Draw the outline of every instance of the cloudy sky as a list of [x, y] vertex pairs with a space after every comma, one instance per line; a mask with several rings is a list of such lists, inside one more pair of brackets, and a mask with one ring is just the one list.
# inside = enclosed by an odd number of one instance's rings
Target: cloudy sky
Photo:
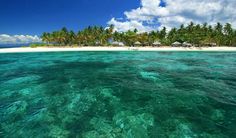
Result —
[[110, 24], [114, 24], [117, 31], [125, 31], [136, 28], [141, 32], [160, 29], [164, 26], [168, 28], [177, 27], [181, 24], [187, 24], [191, 21], [198, 23], [202, 23], [206, 22], [210, 24], [214, 24], [218, 22], [224, 23], [229, 22], [236, 28], [236, 13], [234, 9], [236, 6], [236, 0], [160, 0], [55, 0], [31, 0], [1, 0], [0, 9], [0, 16], [1, 20], [0, 25], [0, 44], [17, 43], [23, 43], [38, 42], [41, 40], [37, 37], [44, 31], [51, 31], [59, 29], [64, 26], [75, 31], [90, 25], [101, 25], [105, 27]]
[[124, 11], [123, 21], [116, 17], [112, 18], [108, 23], [110, 24], [114, 24], [119, 31], [125, 31], [130, 29], [130, 28], [134, 29], [135, 28], [142, 31], [148, 31], [162, 28], [164, 26], [168, 28], [178, 27], [182, 24], [187, 24], [192, 21], [195, 23], [202, 23], [206, 22], [213, 25], [218, 22], [224, 23], [229, 22], [236, 28], [236, 13], [235, 9], [236, 5], [236, 0], [141, 0], [140, 4], [137, 8], [131, 9]]

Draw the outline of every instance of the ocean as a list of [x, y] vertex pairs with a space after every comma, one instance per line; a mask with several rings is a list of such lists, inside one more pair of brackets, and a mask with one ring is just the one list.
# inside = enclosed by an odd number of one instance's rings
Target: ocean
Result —
[[0, 54], [0, 137], [60, 137], [109, 138], [113, 137], [128, 138], [163, 138], [167, 137], [176, 138], [192, 137], [213, 138], [231, 138], [236, 137], [236, 52], [56, 52], [52, 53], [48, 53], [32, 53]]

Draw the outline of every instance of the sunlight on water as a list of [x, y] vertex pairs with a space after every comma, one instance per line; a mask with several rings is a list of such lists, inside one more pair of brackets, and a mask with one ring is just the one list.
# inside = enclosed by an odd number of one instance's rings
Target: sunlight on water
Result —
[[205, 138], [213, 138], [236, 137], [236, 53], [178, 52], [66, 52], [62, 53], [44, 53], [0, 54], [0, 137], [62, 137], [109, 138], [113, 137], [128, 138], [144, 138], [148, 137], [155, 138], [159, 137], [182, 138], [200, 137]]

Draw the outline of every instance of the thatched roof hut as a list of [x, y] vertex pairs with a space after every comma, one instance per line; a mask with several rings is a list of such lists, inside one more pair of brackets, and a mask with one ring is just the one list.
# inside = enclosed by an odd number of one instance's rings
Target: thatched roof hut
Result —
[[119, 45], [119, 42], [115, 41], [111, 43], [112, 45], [117, 46]]
[[98, 41], [96, 41], [95, 44], [96, 46], [100, 46], [102, 44]]
[[123, 42], [119, 42], [119, 44], [117, 45], [121, 46], [125, 46]]
[[179, 42], [177, 41], [173, 43], [172, 44], [173, 47], [179, 46], [183, 45]]
[[193, 45], [190, 43], [185, 42], [181, 45], [183, 45], [183, 47], [191, 47]]
[[209, 43], [208, 45], [212, 47], [214, 47], [218, 45], [215, 43]]
[[136, 46], [140, 46], [142, 44], [138, 41], [137, 41], [133, 44]]
[[149, 46], [149, 44], [150, 43], [146, 42], [141, 43], [144, 45], [142, 46]]
[[201, 44], [201, 46], [205, 46], [216, 47], [217, 45], [217, 43], [213, 42], [204, 42], [204, 40]]
[[161, 46], [161, 43], [158, 41], [156, 41], [151, 45], [156, 46]]
[[116, 46], [124, 46], [124, 43], [122, 42], [115, 41], [111, 43], [113, 44], [111, 45]]

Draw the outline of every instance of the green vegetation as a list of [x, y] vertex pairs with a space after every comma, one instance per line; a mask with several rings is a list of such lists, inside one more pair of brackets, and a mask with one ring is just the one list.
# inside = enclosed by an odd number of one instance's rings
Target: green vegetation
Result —
[[34, 43], [29, 45], [31, 46], [29, 47], [33, 48], [46, 46], [50, 46], [52, 44], [40, 43]]
[[106, 28], [95, 26], [92, 27], [90, 26], [76, 33], [74, 31], [70, 31], [65, 27], [58, 31], [55, 31], [51, 33], [46, 33], [48, 32], [43, 33], [41, 37], [43, 41], [48, 45], [49, 44], [56, 46], [70, 46], [74, 45], [85, 46], [105, 46], [112, 45], [112, 41], [121, 42], [128, 46], [134, 46], [136, 42], [141, 43], [142, 46], [149, 46], [158, 41], [163, 45], [170, 45], [175, 42], [190, 44], [196, 46], [204, 46], [208, 45], [215, 46], [215, 45], [222, 46], [236, 46], [236, 31], [232, 28], [231, 24], [227, 23], [224, 25], [218, 23], [214, 26], [208, 25], [207, 23], [203, 24], [195, 24], [192, 22], [186, 26], [182, 25], [178, 28], [173, 28], [169, 31], [164, 27], [160, 30], [151, 32], [139, 33], [137, 29], [133, 30], [130, 30], [126, 32], [120, 32], [114, 31], [114, 27], [112, 24], [110, 27]]

